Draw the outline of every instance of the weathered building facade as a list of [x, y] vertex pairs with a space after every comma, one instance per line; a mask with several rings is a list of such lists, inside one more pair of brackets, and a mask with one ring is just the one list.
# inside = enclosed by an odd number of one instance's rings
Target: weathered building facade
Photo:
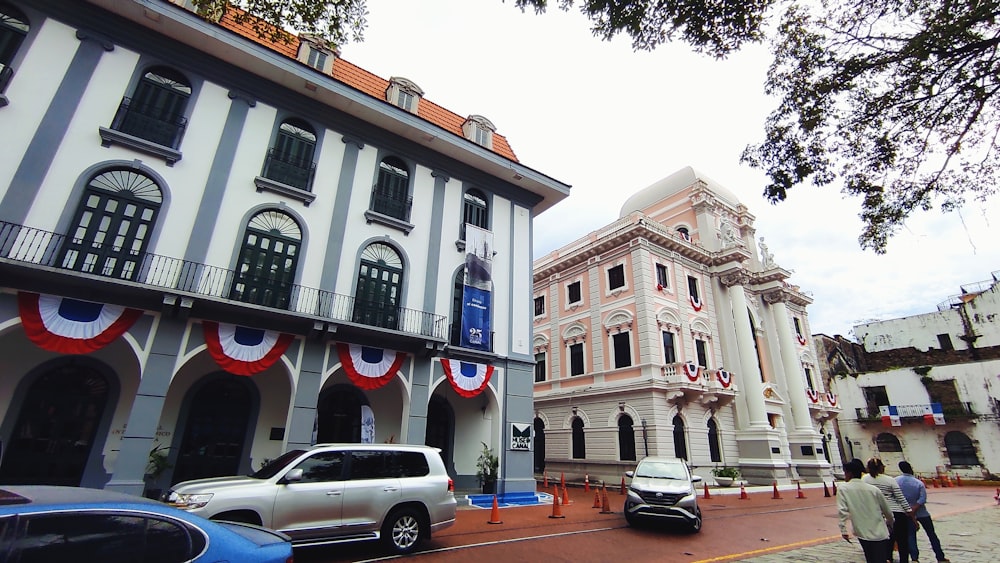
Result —
[[865, 458], [878, 454], [893, 472], [899, 460], [908, 459], [916, 472], [927, 475], [942, 473], [978, 478], [997, 470], [1000, 461], [1000, 327], [1000, 272], [994, 272], [992, 280], [964, 285], [961, 293], [939, 304], [936, 312], [858, 325], [853, 328], [864, 356], [848, 370], [830, 369], [831, 383], [841, 398], [844, 411], [838, 419], [838, 428], [846, 457]]
[[810, 338], [806, 308], [812, 298], [788, 281], [791, 273], [777, 265], [762, 239], [755, 241], [754, 215], [727, 189], [688, 167], [631, 196], [622, 208], [619, 220], [534, 261], [534, 311], [536, 471], [604, 479], [614, 483], [645, 454], [683, 457], [707, 478], [712, 467], [737, 466], [747, 481], [765, 484], [800, 479], [816, 481], [828, 479], [839, 456], [828, 421], [839, 413], [838, 399], [823, 386]]
[[0, 158], [0, 481], [102, 486], [137, 493], [189, 478], [250, 472], [286, 450], [321, 442], [405, 442], [438, 446], [458, 487], [473, 486], [482, 442], [501, 457], [501, 492], [534, 490], [531, 451], [512, 437], [512, 423], [527, 428], [533, 419], [530, 323], [532, 217], [566, 197], [570, 187], [518, 162], [506, 139], [481, 115], [460, 116], [433, 103], [408, 78], [381, 78], [342, 59], [338, 52], [307, 37], [269, 43], [227, 15], [209, 22], [181, 5], [152, 0], [0, 2], [0, 122], [5, 148]]

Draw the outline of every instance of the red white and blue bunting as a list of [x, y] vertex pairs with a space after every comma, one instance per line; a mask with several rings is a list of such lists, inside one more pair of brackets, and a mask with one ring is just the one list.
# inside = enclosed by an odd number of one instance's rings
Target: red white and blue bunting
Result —
[[828, 392], [826, 398], [827, 396], [827, 400], [828, 404], [832, 407], [834, 407], [837, 405], [837, 401], [838, 399], [837, 395], [832, 392]]
[[818, 392], [812, 389], [806, 389], [806, 394], [811, 403], [815, 404], [819, 402], [820, 396]]
[[701, 368], [696, 363], [692, 362], [685, 362], [683, 369], [688, 379], [693, 382], [697, 381], [700, 377], [700, 372]]
[[703, 306], [702, 302], [701, 302], [700, 298], [696, 297], [692, 295], [689, 295], [689, 301], [693, 308], [696, 312], [700, 312], [702, 310]]
[[223, 370], [236, 375], [249, 376], [266, 370], [279, 360], [291, 343], [294, 337], [290, 334], [211, 321], [203, 321], [204, 338], [210, 355]]
[[717, 378], [720, 383], [722, 387], [727, 389], [731, 386], [732, 382], [732, 376], [731, 372], [724, 370], [719, 369], [717, 373]]
[[385, 385], [399, 372], [406, 357], [406, 353], [387, 349], [350, 344], [337, 343], [338, 355], [345, 371], [353, 384], [358, 387], [365, 390], [371, 390], [379, 388]]
[[454, 390], [461, 396], [470, 398], [480, 394], [486, 387], [495, 369], [492, 365], [467, 362], [442, 358], [441, 363], [444, 371]]
[[66, 354], [84, 354], [99, 350], [126, 332], [142, 314], [142, 310], [29, 292], [18, 292], [18, 304], [22, 325], [29, 339], [38, 346], [49, 351]]
[[806, 345], [807, 340], [804, 336], [800, 334], [796, 334], [797, 340], [798, 341], [800, 345]]

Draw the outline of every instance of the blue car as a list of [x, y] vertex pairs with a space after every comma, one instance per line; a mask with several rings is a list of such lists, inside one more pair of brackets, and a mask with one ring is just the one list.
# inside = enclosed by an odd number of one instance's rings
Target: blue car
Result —
[[230, 562], [253, 563], [293, 563], [292, 547], [288, 536], [260, 527], [244, 524], [210, 521], [152, 500], [107, 490], [52, 486], [0, 486], [0, 563], [47, 563], [70, 562], [132, 563]]

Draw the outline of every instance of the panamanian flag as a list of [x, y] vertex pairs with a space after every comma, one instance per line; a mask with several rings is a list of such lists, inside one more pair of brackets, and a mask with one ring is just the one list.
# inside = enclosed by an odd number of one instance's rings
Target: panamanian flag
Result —
[[142, 314], [141, 310], [32, 292], [18, 292], [19, 313], [25, 333], [32, 342], [43, 349], [64, 354], [86, 354], [102, 348], [126, 332]]
[[939, 403], [933, 403], [924, 407], [924, 413], [923, 417], [926, 425], [942, 425], [946, 424], [943, 412], [942, 405]]
[[338, 355], [344, 370], [353, 384], [358, 387], [365, 390], [371, 390], [379, 388], [388, 383], [400, 370], [406, 358], [406, 353], [393, 350], [352, 344], [337, 343]]
[[209, 353], [220, 367], [226, 371], [235, 375], [248, 376], [264, 371], [280, 359], [291, 343], [294, 337], [290, 334], [211, 321], [203, 321], [204, 336]]
[[884, 405], [879, 407], [883, 425], [887, 427], [894, 426], [901, 426], [901, 420], [899, 416], [897, 407], [893, 405]]
[[486, 387], [495, 369], [492, 365], [467, 362], [442, 358], [441, 363], [444, 371], [454, 390], [463, 397], [470, 398], [480, 394]]

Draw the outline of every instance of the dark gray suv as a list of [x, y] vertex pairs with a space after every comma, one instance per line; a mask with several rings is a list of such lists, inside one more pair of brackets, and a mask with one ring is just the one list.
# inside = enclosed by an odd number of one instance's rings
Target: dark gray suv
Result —
[[624, 513], [628, 524], [634, 525], [641, 520], [653, 522], [680, 524], [695, 532], [699, 532], [702, 527], [702, 515], [697, 502], [697, 492], [693, 484], [703, 481], [701, 477], [691, 474], [685, 461], [675, 458], [650, 456], [641, 460], [635, 470], [625, 473], [631, 480], [624, 506]]
[[448, 476], [438, 450], [427, 446], [390, 444], [321, 444], [306, 450], [291, 450], [249, 476], [200, 479], [175, 484], [163, 499], [172, 505], [211, 519], [245, 522], [264, 526], [288, 534], [296, 547], [379, 539], [397, 553], [408, 553], [433, 533], [454, 524], [456, 511], [453, 481]]

